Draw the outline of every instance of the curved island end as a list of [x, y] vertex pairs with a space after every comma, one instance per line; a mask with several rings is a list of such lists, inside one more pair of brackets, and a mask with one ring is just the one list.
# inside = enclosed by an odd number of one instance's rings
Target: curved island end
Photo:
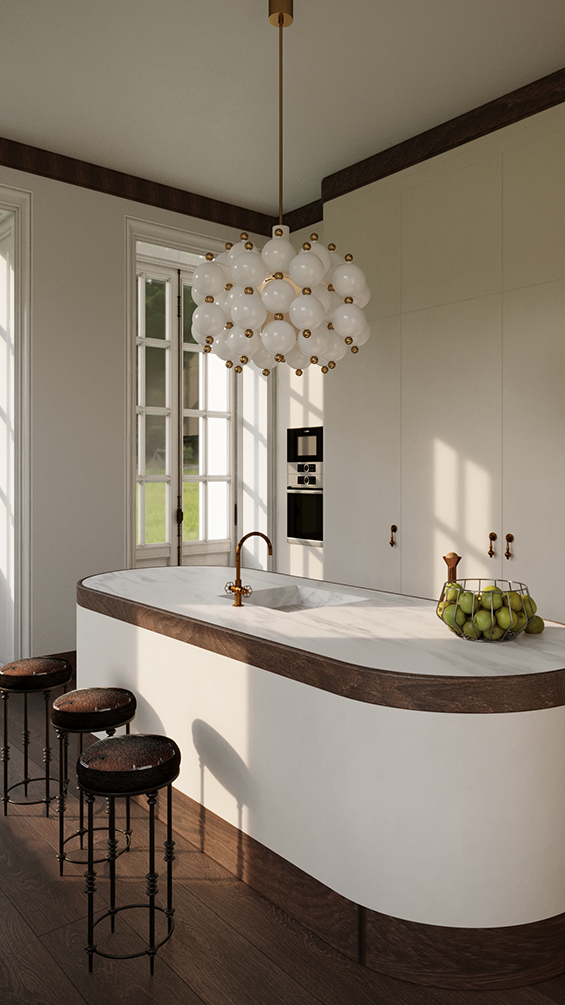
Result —
[[534, 983], [565, 971], [565, 626], [549, 623], [543, 636], [525, 636], [501, 645], [469, 643], [454, 636], [437, 620], [431, 601], [250, 570], [245, 575], [256, 593], [237, 610], [222, 589], [230, 569], [183, 567], [123, 571], [94, 576], [79, 583], [77, 622], [78, 686], [124, 686], [138, 694], [137, 731], [170, 734], [182, 750], [181, 772], [177, 781], [175, 826], [197, 846], [351, 958], [379, 972], [417, 983], [460, 988], [502, 988]]

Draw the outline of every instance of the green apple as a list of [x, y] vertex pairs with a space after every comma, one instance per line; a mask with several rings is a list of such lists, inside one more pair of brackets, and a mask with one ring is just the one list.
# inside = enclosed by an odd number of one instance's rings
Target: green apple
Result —
[[518, 616], [511, 608], [503, 607], [496, 612], [496, 620], [499, 626], [505, 631], [509, 629], [516, 630]]
[[461, 585], [455, 582], [450, 582], [446, 584], [445, 598], [448, 604], [455, 602], [462, 591]]
[[495, 611], [503, 607], [503, 601], [502, 592], [497, 587], [491, 586], [493, 587], [486, 587], [481, 594], [481, 603], [482, 607], [490, 611]]
[[463, 626], [463, 633], [470, 638], [477, 639], [481, 637], [481, 631], [476, 628], [472, 620], [467, 620]]
[[510, 607], [514, 611], [522, 611], [522, 600], [521, 595], [514, 591], [510, 591], [503, 594], [503, 602], [505, 606]]
[[495, 622], [491, 631], [488, 636], [489, 641], [496, 641], [502, 638], [505, 633], [503, 629]]
[[469, 591], [465, 591], [460, 594], [459, 599], [459, 608], [467, 614], [471, 614], [476, 606], [474, 594]]
[[473, 618], [473, 624], [478, 630], [488, 636], [493, 623], [493, 618], [490, 611], [484, 609], [478, 611]]
[[517, 612], [516, 614], [517, 622], [515, 627], [513, 630], [517, 632], [522, 630], [526, 627], [528, 619], [524, 613]]
[[450, 604], [444, 608], [442, 618], [449, 627], [454, 628], [456, 626], [461, 627], [466, 620], [466, 616], [464, 612], [458, 609], [455, 604]]
[[545, 627], [543, 619], [539, 616], [536, 615], [532, 623], [525, 629], [526, 633], [531, 634], [539, 634], [543, 632]]
[[524, 595], [523, 598], [523, 609], [527, 617], [529, 618], [536, 614], [537, 610], [537, 606], [535, 602], [531, 597]]

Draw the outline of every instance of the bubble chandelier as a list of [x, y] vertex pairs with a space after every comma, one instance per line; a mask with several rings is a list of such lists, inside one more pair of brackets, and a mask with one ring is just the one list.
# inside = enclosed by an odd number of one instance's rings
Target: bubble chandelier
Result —
[[363, 310], [371, 297], [363, 271], [353, 262], [351, 253], [341, 257], [332, 243], [325, 247], [314, 232], [297, 254], [289, 239], [289, 228], [283, 224], [282, 79], [283, 29], [293, 22], [293, 0], [269, 0], [269, 21], [279, 28], [279, 224], [273, 227], [271, 238], [260, 252], [243, 232], [237, 244], [227, 243], [225, 251], [215, 257], [210, 252], [194, 272], [192, 295], [197, 306], [192, 318], [192, 336], [208, 353], [212, 352], [238, 373], [250, 362], [267, 377], [278, 364], [286, 363], [300, 376], [309, 365], [319, 365], [324, 374], [333, 369], [349, 349], [355, 355], [371, 335]]

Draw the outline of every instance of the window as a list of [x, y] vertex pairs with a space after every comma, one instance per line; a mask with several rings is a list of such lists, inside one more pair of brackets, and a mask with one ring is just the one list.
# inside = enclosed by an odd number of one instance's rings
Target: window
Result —
[[202, 256], [170, 251], [171, 256], [194, 261], [170, 264], [163, 260], [166, 250], [138, 245], [136, 343], [137, 347], [136, 464], [136, 565], [177, 565], [205, 552], [216, 555], [219, 562], [222, 551], [228, 560], [231, 544], [234, 438], [232, 412], [233, 376], [217, 356], [205, 353], [191, 336], [191, 320], [195, 305], [192, 299], [191, 274]]

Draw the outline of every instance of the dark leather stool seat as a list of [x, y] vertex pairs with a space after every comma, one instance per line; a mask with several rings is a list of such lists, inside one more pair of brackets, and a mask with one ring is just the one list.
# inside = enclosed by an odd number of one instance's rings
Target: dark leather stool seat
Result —
[[[80, 755], [83, 749], [83, 733], [105, 731], [112, 737], [117, 727], [124, 726], [129, 734], [129, 724], [135, 715], [137, 702], [133, 693], [125, 688], [113, 687], [91, 687], [63, 693], [53, 703], [51, 709], [51, 720], [59, 735], [60, 766], [58, 808], [59, 814], [59, 850], [60, 874], [63, 875], [64, 860], [77, 864], [86, 864], [84, 857], [73, 857], [65, 852], [65, 845], [74, 838], [79, 837], [81, 851], [86, 830], [84, 826], [84, 790], [80, 789], [79, 828], [68, 836], [64, 836], [64, 818], [69, 781], [68, 776], [68, 733], [80, 733]], [[126, 824], [124, 832], [125, 844], [118, 853], [128, 850], [131, 837], [129, 796], [126, 801]], [[98, 827], [94, 830], [107, 830], [107, 827]], [[105, 861], [106, 856], [95, 861]]]
[[[66, 686], [72, 675], [72, 666], [67, 660], [53, 657], [33, 657], [13, 661], [0, 668], [0, 694], [3, 701], [3, 745], [2, 750], [3, 772], [3, 795], [4, 815], [7, 815], [8, 803], [23, 805], [45, 804], [47, 817], [49, 814], [49, 804], [54, 797], [50, 793], [50, 782], [56, 780], [50, 778], [51, 748], [49, 726], [49, 703], [52, 689], [61, 685]], [[45, 703], [45, 745], [43, 749], [43, 761], [45, 765], [45, 773], [43, 778], [29, 778], [29, 753], [30, 735], [28, 727], [28, 693], [43, 691]], [[8, 738], [8, 702], [10, 694], [24, 693], [24, 723], [22, 732], [24, 756], [24, 779], [8, 786], [8, 764], [10, 757], [10, 748]], [[31, 782], [44, 781], [44, 796], [40, 799], [28, 799], [28, 787]], [[14, 800], [9, 792], [20, 786], [24, 786], [24, 800]]]
[[[113, 959], [148, 955], [150, 960], [150, 973], [154, 973], [154, 959], [157, 951], [171, 936], [173, 928], [172, 885], [172, 863], [174, 859], [172, 833], [172, 783], [179, 775], [181, 755], [177, 744], [165, 735], [131, 735], [110, 737], [96, 742], [82, 752], [77, 763], [77, 773], [79, 784], [86, 794], [88, 809], [88, 866], [86, 874], [86, 890], [88, 894], [88, 937], [86, 949], [89, 959], [89, 971], [92, 971], [94, 953]], [[135, 796], [146, 794], [149, 810], [149, 870], [146, 876], [148, 903], [127, 905], [116, 908], [115, 862], [116, 854], [114, 802], [116, 797], [126, 795]], [[129, 956], [108, 953], [98, 950], [94, 941], [94, 927], [109, 916], [113, 933], [116, 913], [144, 906], [149, 912], [149, 936], [147, 948]], [[95, 879], [93, 849], [93, 802], [96, 795], [107, 797], [109, 802], [109, 824], [108, 857], [110, 880], [110, 904], [106, 912], [94, 922], [94, 907]], [[164, 860], [167, 864], [167, 899], [165, 909], [155, 903], [158, 875], [155, 871], [155, 808], [158, 790], [167, 786], [167, 833]], [[166, 936], [156, 943], [155, 934], [155, 915], [158, 910], [168, 918]]]

